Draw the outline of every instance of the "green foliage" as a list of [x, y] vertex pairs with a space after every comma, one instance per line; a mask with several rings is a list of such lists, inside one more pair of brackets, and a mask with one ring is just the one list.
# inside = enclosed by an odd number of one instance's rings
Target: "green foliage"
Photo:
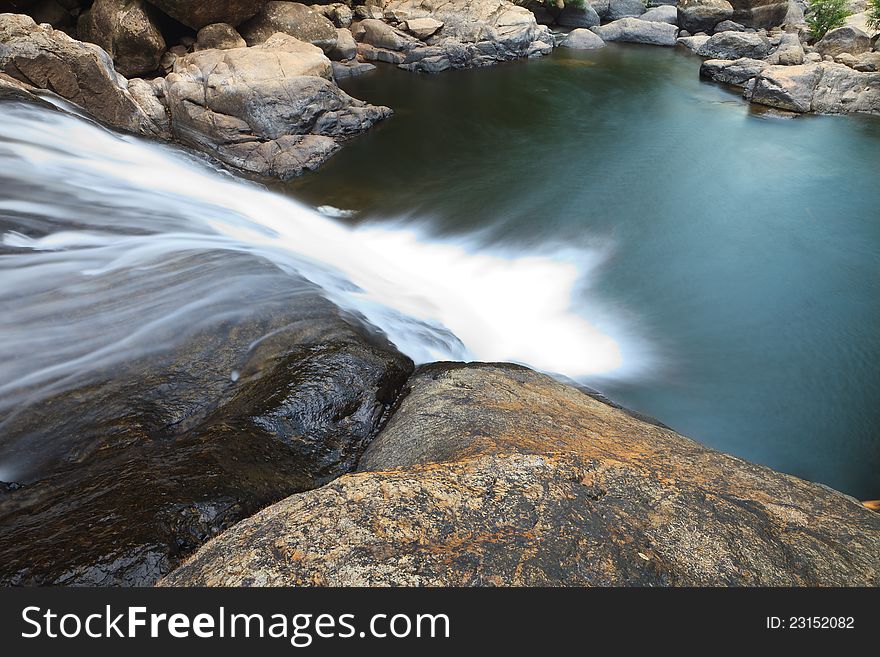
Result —
[[[817, 40], [822, 38], [829, 30], [844, 26], [846, 18], [850, 15], [846, 0], [811, 0], [805, 16], [812, 38]], [[879, 0], [871, 0], [876, 3]]]
[[875, 30], [880, 31], [880, 0], [869, 0], [867, 9], [868, 15], [868, 26]]

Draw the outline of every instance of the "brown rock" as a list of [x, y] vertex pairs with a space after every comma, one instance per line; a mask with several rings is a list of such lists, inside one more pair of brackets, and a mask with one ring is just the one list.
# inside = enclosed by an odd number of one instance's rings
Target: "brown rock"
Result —
[[360, 133], [391, 114], [391, 109], [366, 104], [347, 95], [331, 81], [332, 71], [330, 61], [317, 47], [279, 32], [263, 44], [249, 48], [198, 51], [176, 60], [173, 73], [167, 77], [167, 96], [174, 134], [183, 143], [208, 153], [227, 164], [256, 174], [286, 179], [317, 167], [338, 150], [340, 141]]
[[242, 48], [247, 46], [246, 42], [236, 30], [231, 25], [223, 23], [214, 23], [199, 30], [194, 48], [196, 50], [203, 50], [214, 49], [225, 50], [237, 48]]
[[50, 90], [83, 108], [97, 119], [111, 126], [136, 133], [162, 136], [163, 132], [129, 93], [127, 81], [115, 71], [112, 59], [105, 51], [96, 45], [79, 42], [60, 31], [38, 25], [28, 16], [13, 14], [0, 14], [0, 72], [40, 89]]
[[196, 30], [213, 23], [226, 23], [236, 26], [254, 16], [265, 3], [265, 0], [149, 0], [149, 2], [176, 20], [185, 25]]
[[131, 77], [154, 72], [159, 68], [159, 63], [166, 46], [163, 36], [154, 22], [146, 4], [141, 0], [97, 0], [89, 10], [80, 16], [78, 23], [78, 35], [82, 40], [99, 45], [113, 58], [117, 70], [127, 77]]
[[337, 34], [335, 26], [328, 18], [302, 4], [294, 2], [274, 1], [268, 3], [256, 16], [241, 27], [241, 33], [249, 46], [263, 43], [276, 33], [283, 33], [319, 47], [326, 53], [336, 45]]
[[277, 503], [212, 540], [162, 582], [166, 585], [875, 585], [880, 583], [880, 518], [851, 498], [822, 487], [710, 450], [666, 428], [639, 419], [573, 388], [517, 366], [437, 364], [421, 368], [408, 384], [409, 391], [390, 422], [362, 456], [359, 473], [347, 475], [322, 488]]

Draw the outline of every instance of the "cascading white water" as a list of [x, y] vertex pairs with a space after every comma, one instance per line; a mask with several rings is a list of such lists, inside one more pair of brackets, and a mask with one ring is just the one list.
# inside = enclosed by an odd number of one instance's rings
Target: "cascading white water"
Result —
[[[0, 411], [20, 401], [13, 392], [27, 386], [31, 400], [36, 390], [74, 384], [87, 373], [166, 347], [178, 327], [208, 325], [222, 315], [243, 314], [269, 292], [261, 287], [261, 273], [242, 265], [243, 260], [269, 262], [316, 285], [328, 300], [367, 319], [417, 362], [442, 359], [513, 361], [573, 377], [629, 375], [643, 364], [629, 357], [639, 346], [620, 320], [586, 300], [590, 271], [602, 261], [600, 252], [508, 253], [481, 251], [471, 244], [435, 240], [399, 222], [352, 228], [292, 200], [234, 177], [177, 148], [116, 134], [68, 113], [14, 103], [0, 104], [0, 402]], [[193, 253], [212, 254], [208, 261], [192, 258]]]

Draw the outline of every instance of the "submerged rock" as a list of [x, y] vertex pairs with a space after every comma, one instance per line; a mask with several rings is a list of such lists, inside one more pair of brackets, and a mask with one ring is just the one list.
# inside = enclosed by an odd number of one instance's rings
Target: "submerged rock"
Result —
[[878, 585], [880, 579], [880, 517], [850, 498], [822, 487], [711, 450], [658, 425], [648, 423], [547, 377], [516, 366], [437, 364], [421, 368], [408, 384], [409, 391], [390, 422], [362, 457], [358, 473], [346, 475], [322, 488], [287, 498], [224, 532], [163, 580], [164, 585], [807, 585]]
[[623, 18], [606, 25], [590, 28], [605, 41], [615, 41], [665, 46], [675, 46], [678, 32], [677, 27], [668, 23], [644, 21], [636, 18]]
[[76, 41], [63, 32], [36, 24], [30, 17], [16, 14], [0, 14], [0, 72], [34, 87], [51, 91], [65, 99], [82, 107], [99, 120], [119, 129], [151, 136], [166, 136], [161, 127], [155, 123], [129, 92], [127, 80], [117, 72], [109, 55], [97, 45]]
[[[0, 496], [0, 584], [149, 585], [165, 573], [184, 555], [226, 527], [289, 494], [318, 486], [353, 468], [369, 440], [381, 425], [413, 365], [386, 342], [365, 333], [353, 319], [341, 317], [336, 309], [290, 277], [268, 267], [261, 281], [275, 292], [268, 303], [256, 303], [249, 316], [216, 323], [183, 338], [173, 350], [150, 355], [103, 373], [95, 380], [0, 417], [3, 427], [0, 453], [7, 462], [37, 457], [25, 486]], [[193, 255], [190, 262], [209, 265], [211, 256]], [[237, 264], [227, 256], [221, 262], [226, 271]]]
[[167, 98], [175, 137], [185, 144], [206, 152], [227, 164], [256, 174], [286, 179], [316, 168], [340, 148], [340, 141], [363, 132], [379, 121], [391, 115], [390, 108], [374, 106], [352, 98], [333, 83], [330, 61], [318, 47], [279, 33], [260, 45], [248, 48], [198, 51], [177, 60], [172, 74], [167, 77]]

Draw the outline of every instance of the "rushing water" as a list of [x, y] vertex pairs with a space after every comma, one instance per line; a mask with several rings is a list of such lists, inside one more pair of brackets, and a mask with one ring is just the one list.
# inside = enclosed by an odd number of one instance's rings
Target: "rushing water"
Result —
[[783, 117], [750, 109], [736, 93], [698, 79], [699, 58], [668, 48], [611, 46], [589, 54], [560, 50], [548, 59], [451, 75], [415, 77], [393, 69], [345, 83], [353, 95], [395, 107], [395, 118], [351, 145], [321, 171], [292, 184], [293, 193], [310, 202], [359, 210], [358, 219], [369, 225], [392, 214], [445, 237], [475, 236], [486, 247], [530, 251], [560, 246], [602, 254], [601, 264], [590, 272], [588, 298], [575, 295], [575, 308], [600, 307], [630, 334], [611, 331], [642, 368], [625, 377], [588, 380], [617, 401], [651, 415], [711, 446], [868, 498], [880, 497], [880, 119], [876, 117]]
[[[545, 60], [431, 77], [388, 69], [346, 83], [353, 95], [395, 107], [396, 118], [350, 144], [319, 172], [272, 192], [224, 173], [179, 149], [114, 134], [77, 117], [15, 104], [0, 104], [0, 416], [55, 391], [86, 383], [93, 372], [172, 345], [195, 329], [251, 310], [275, 293], [263, 287], [266, 261], [291, 274], [291, 291], [306, 277], [338, 306], [364, 317], [417, 361], [440, 359], [514, 360], [580, 380], [713, 446], [866, 497], [880, 497], [880, 373], [880, 226], [876, 209], [880, 200], [880, 122], [867, 118], [783, 118], [754, 114], [733, 94], [697, 80], [697, 59], [664, 49], [610, 47], [594, 54], [560, 52]], [[0, 480], [14, 478], [14, 464], [0, 463]]]

